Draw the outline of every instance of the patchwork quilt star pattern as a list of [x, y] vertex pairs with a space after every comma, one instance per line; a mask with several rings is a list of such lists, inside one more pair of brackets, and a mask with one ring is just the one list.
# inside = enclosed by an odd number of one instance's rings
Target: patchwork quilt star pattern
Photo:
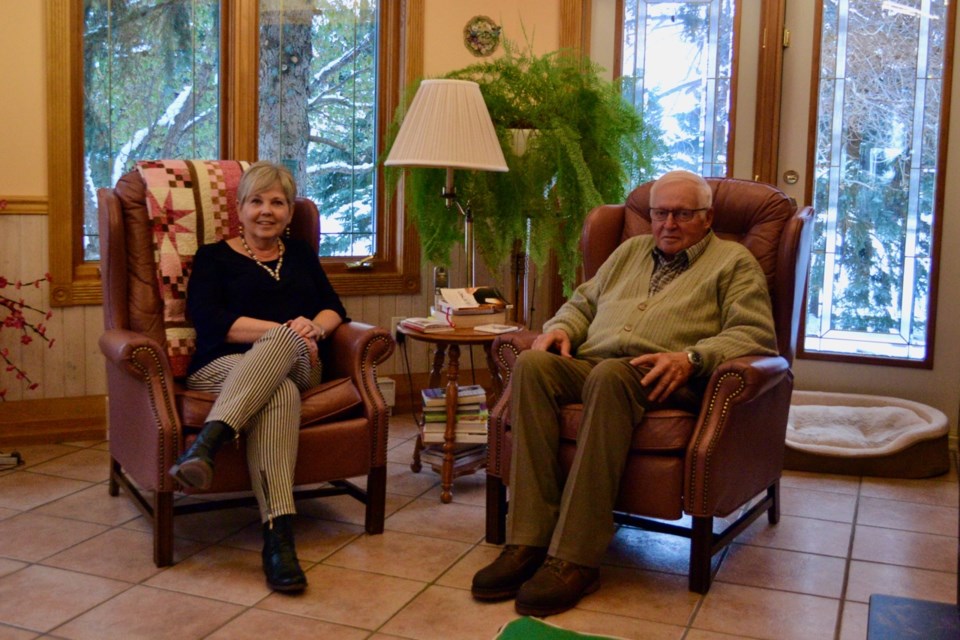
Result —
[[167, 354], [175, 376], [185, 376], [196, 345], [196, 333], [186, 317], [186, 290], [194, 256], [199, 246], [237, 235], [239, 231], [236, 196], [239, 179], [250, 164], [244, 161], [158, 160], [138, 162], [136, 166], [146, 185], [147, 211], [152, 224], [152, 236], [159, 292], [162, 301]]

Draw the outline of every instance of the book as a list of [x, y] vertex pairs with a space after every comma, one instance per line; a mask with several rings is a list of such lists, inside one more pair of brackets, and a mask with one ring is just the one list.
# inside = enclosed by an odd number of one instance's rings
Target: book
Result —
[[[463, 445], [457, 444], [454, 454], [454, 463], [468, 463], [484, 459], [487, 454], [485, 438], [482, 442], [472, 443], [468, 443]], [[433, 446], [429, 446], [420, 452], [421, 462], [433, 466], [440, 467], [443, 463], [444, 454], [441, 447]]]
[[444, 313], [435, 308], [432, 310], [436, 318], [443, 318], [452, 326], [456, 329], [468, 329], [483, 324], [503, 324], [507, 322], [507, 314], [505, 309], [491, 313], [479, 314], [462, 314]]
[[465, 312], [470, 309], [476, 309], [486, 306], [503, 308], [507, 306], [505, 299], [499, 291], [492, 287], [473, 287], [471, 288], [440, 288], [440, 297], [438, 304], [442, 303], [451, 309]]
[[[468, 432], [455, 432], [455, 444], [461, 445], [464, 444], [486, 444], [488, 440], [488, 435], [486, 431], [472, 431]], [[442, 431], [424, 431], [421, 435], [421, 440], [424, 445], [439, 444], [443, 444], [445, 440], [445, 433]]]
[[[489, 417], [489, 412], [485, 403], [471, 404], [458, 404], [458, 410], [456, 416], [457, 424], [486, 424]], [[445, 423], [447, 418], [445, 406], [427, 407], [424, 410], [424, 421], [431, 423]]]
[[492, 323], [490, 324], [486, 324], [478, 325], [473, 327], [474, 330], [486, 333], [498, 334], [511, 332], [519, 330], [522, 326], [516, 325], [497, 323]]
[[[458, 404], [468, 404], [486, 401], [486, 391], [481, 385], [467, 385], [465, 386], [458, 386]], [[442, 387], [440, 388], [428, 388], [420, 390], [424, 407], [445, 406], [446, 400], [446, 389]]]
[[432, 317], [410, 317], [399, 321], [402, 327], [424, 333], [432, 333], [451, 332], [456, 329], [442, 318]]

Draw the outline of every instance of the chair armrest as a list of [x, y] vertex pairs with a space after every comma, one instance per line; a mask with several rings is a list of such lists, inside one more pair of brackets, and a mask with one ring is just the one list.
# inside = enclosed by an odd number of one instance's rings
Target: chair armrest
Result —
[[390, 357], [395, 348], [395, 342], [387, 330], [360, 322], [351, 322], [339, 325], [328, 339], [329, 357], [324, 358], [324, 378], [348, 377], [352, 379], [363, 400], [364, 413], [373, 426], [372, 441], [372, 467], [386, 465], [386, 449], [389, 411], [376, 380], [376, 367]]
[[506, 446], [505, 437], [510, 418], [511, 376], [516, 360], [521, 352], [530, 348], [539, 333], [527, 330], [498, 335], [491, 345], [491, 355], [497, 367], [502, 384], [502, 392], [490, 413], [488, 427], [488, 450], [487, 475], [502, 477], [504, 464], [508, 461], [504, 455]]
[[144, 335], [126, 329], [109, 329], [100, 337], [99, 346], [106, 360], [107, 383], [109, 404], [110, 453], [138, 483], [143, 489], [168, 491], [173, 489], [173, 482], [166, 472], [178, 452], [181, 433], [181, 423], [175, 407], [174, 392], [174, 378], [165, 352], [159, 344]]
[[793, 383], [793, 376], [786, 359], [780, 356], [747, 356], [724, 362], [712, 375], [705, 394], [698, 422], [687, 449], [685, 469], [684, 510], [689, 514], [699, 516], [725, 516], [779, 479], [782, 471], [786, 426]]

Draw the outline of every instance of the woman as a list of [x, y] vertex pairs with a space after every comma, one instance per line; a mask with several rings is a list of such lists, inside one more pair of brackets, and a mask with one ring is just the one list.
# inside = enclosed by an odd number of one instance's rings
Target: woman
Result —
[[251, 484], [259, 506], [264, 535], [263, 566], [269, 586], [277, 591], [302, 591], [307, 582], [296, 556], [292, 528], [294, 471], [300, 423], [300, 392], [320, 382], [321, 369], [317, 344], [349, 318], [322, 269], [316, 254], [306, 242], [282, 239], [292, 217], [296, 186], [288, 169], [265, 161], [252, 165], [241, 178], [237, 192], [241, 235], [199, 248], [188, 285], [187, 310], [197, 332], [197, 349], [189, 367], [188, 388], [220, 393], [195, 443], [180, 457], [169, 472], [183, 484], [201, 489], [212, 486], [214, 455], [222, 445], [244, 433]]

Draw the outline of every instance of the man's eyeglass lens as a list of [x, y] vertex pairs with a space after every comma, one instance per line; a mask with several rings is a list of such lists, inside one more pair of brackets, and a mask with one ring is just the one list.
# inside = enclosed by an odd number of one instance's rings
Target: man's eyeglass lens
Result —
[[656, 221], [661, 222], [666, 220], [672, 214], [675, 221], [680, 222], [690, 222], [696, 214], [706, 210], [706, 208], [692, 209], [675, 209], [677, 210], [654, 208], [650, 210], [651, 218]]

